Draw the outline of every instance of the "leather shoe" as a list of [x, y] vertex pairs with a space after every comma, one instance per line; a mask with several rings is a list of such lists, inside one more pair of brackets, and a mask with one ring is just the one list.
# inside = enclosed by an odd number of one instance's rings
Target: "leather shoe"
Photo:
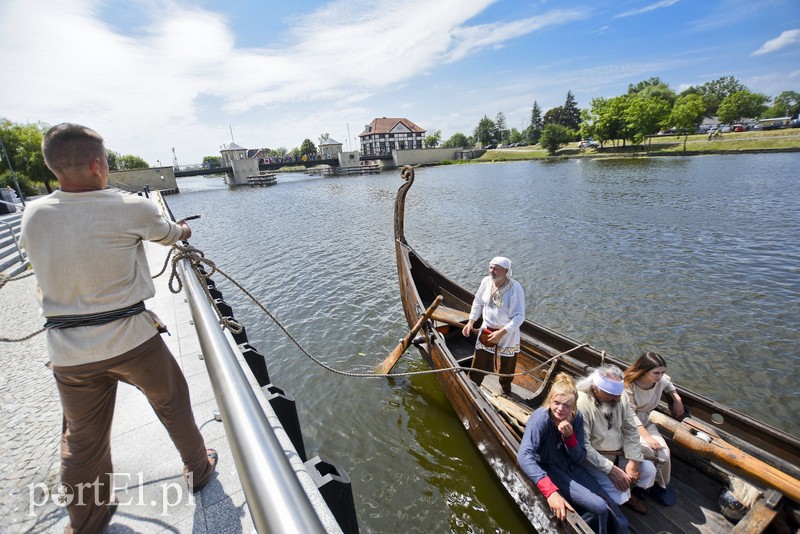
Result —
[[646, 514], [648, 510], [646, 503], [638, 497], [632, 494], [629, 500], [624, 504], [634, 511], [640, 514]]
[[[183, 472], [184, 479], [187, 485], [191, 489], [192, 493], [197, 493], [203, 489], [211, 480], [212, 476], [209, 476], [205, 481], [200, 484], [193, 485], [193, 487], [189, 484], [193, 481], [192, 474], [189, 470], [189, 466], [184, 466], [184, 474]], [[217, 452], [215, 449], [207, 448], [207, 455], [209, 463], [212, 467], [212, 475], [216, 468], [219, 457]]]

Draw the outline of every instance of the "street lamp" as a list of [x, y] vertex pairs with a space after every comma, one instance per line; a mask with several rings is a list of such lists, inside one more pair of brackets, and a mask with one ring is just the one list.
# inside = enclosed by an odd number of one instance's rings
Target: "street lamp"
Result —
[[23, 206], [25, 206], [25, 199], [18, 182], [5, 146], [2, 140], [2, 137], [0, 137], [0, 148], [2, 148], [4, 154], [14, 182], [17, 192], [17, 194], [21, 200]]

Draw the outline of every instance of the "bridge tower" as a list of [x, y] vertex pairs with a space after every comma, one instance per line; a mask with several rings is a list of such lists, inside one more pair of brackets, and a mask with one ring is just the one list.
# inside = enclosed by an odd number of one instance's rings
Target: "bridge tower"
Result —
[[244, 185], [248, 184], [247, 177], [259, 175], [258, 159], [247, 158], [247, 150], [233, 142], [232, 142], [220, 150], [223, 161], [223, 166], [231, 166], [233, 174], [226, 176], [226, 182], [229, 186]]

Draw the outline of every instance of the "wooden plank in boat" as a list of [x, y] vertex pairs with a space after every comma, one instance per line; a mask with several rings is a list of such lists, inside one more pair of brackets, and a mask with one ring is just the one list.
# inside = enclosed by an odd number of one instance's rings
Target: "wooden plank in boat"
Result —
[[[482, 382], [482, 387], [484, 388], [494, 396], [500, 396], [502, 392], [498, 377], [494, 375], [487, 375]], [[533, 397], [532, 393], [528, 390], [519, 386], [513, 382], [511, 383], [512, 395], [522, 401], [527, 402]]]
[[466, 323], [468, 320], [469, 314], [466, 312], [452, 308], [447, 307], [440, 305], [435, 311], [433, 315], [434, 320], [447, 323]]
[[786, 499], [779, 493], [773, 490], [769, 490], [765, 495], [754, 504], [744, 518], [731, 530], [731, 534], [747, 534], [753, 532], [761, 532], [769, 526], [782, 509]]

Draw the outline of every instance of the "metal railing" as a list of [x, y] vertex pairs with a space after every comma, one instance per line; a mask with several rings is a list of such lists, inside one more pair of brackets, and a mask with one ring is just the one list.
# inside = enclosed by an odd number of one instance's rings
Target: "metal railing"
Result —
[[177, 264], [217, 402], [254, 525], [259, 533], [323, 533], [325, 530], [257, 399], [234, 353], [219, 324], [216, 314], [207, 299], [204, 291], [188, 260], [182, 259]]
[[21, 247], [17, 238], [13, 227], [6, 221], [0, 221], [2, 223], [7, 227], [16, 247], [18, 255], [19, 255], [21, 263], [25, 263], [26, 259], [22, 251]]

